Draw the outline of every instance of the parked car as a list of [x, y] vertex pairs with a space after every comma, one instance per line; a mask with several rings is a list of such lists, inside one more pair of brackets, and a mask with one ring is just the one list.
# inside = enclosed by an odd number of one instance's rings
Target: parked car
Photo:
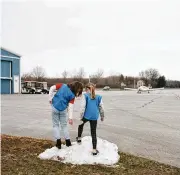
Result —
[[41, 94], [49, 94], [49, 90], [45, 89], [42, 89], [41, 92]]
[[108, 86], [106, 86], [102, 89], [105, 91], [112, 89]]

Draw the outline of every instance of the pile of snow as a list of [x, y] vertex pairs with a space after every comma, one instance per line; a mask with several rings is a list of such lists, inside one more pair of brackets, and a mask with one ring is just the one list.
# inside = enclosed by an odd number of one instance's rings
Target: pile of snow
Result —
[[58, 148], [54, 147], [47, 149], [42, 153], [38, 156], [41, 159], [45, 159], [45, 160], [49, 159], [59, 161], [60, 159], [58, 158], [61, 158], [61, 162], [65, 163], [78, 164], [95, 164], [112, 165], [117, 163], [119, 159], [118, 149], [117, 145], [114, 144], [102, 139], [98, 138], [97, 139], [97, 149], [99, 150], [99, 154], [97, 156], [93, 156], [91, 153], [92, 149], [92, 140], [90, 136], [85, 136], [87, 137], [82, 138], [82, 143], [80, 144], [75, 143], [77, 142], [73, 142], [71, 147], [67, 147], [63, 145], [62, 144], [62, 149], [59, 150]]

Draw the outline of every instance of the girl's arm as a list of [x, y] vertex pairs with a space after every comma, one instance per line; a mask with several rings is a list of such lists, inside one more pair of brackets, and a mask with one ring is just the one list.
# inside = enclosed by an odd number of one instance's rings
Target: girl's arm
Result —
[[54, 85], [50, 87], [49, 94], [49, 100], [51, 104], [52, 102], [52, 100], [54, 96], [54, 93], [59, 89], [60, 89], [63, 84], [61, 83]]
[[56, 85], [54, 85], [50, 87], [49, 94], [49, 102], [52, 103], [52, 100], [54, 96], [54, 92], [56, 91]]
[[101, 121], [105, 120], [104, 119], [104, 107], [102, 99], [101, 100], [99, 107], [99, 110], [101, 118]]
[[67, 111], [68, 109], [68, 116], [69, 120], [72, 120], [73, 118], [73, 108], [75, 99], [73, 99], [69, 102], [68, 106]]
[[85, 109], [86, 105], [86, 99], [84, 94], [83, 93], [82, 98], [80, 109], [80, 118], [81, 120], [84, 116]]

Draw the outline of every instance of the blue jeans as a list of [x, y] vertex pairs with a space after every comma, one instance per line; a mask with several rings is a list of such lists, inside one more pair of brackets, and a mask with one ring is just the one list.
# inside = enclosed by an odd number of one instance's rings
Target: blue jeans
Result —
[[[56, 140], [61, 138], [62, 137], [61, 133], [62, 132], [64, 134], [64, 138], [66, 139], [70, 139], [68, 128], [67, 123], [67, 110], [61, 111], [56, 110], [53, 106], [52, 109], [52, 115], [53, 131], [53, 135]], [[61, 127], [61, 132], [60, 131], [60, 125]]]

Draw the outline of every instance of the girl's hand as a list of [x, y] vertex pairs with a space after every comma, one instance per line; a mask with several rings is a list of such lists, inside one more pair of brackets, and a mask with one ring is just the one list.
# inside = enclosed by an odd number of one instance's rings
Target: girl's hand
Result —
[[73, 120], [71, 119], [69, 119], [69, 124], [72, 125], [73, 125]]

